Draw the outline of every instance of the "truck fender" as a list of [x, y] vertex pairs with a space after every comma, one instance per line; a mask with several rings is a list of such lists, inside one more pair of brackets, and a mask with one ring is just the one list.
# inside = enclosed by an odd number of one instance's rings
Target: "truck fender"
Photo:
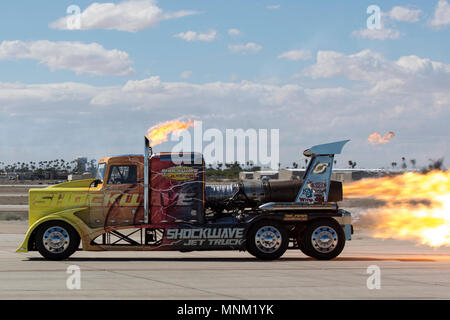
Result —
[[58, 221], [62, 221], [72, 226], [77, 232], [80, 236], [80, 239], [83, 234], [82, 230], [87, 228], [83, 221], [75, 215], [75, 213], [89, 208], [84, 207], [82, 208], [76, 208], [60, 211], [46, 216], [38, 220], [31, 226], [29, 228], [22, 243], [16, 251], [20, 253], [25, 253], [29, 251], [30, 240], [32, 240], [38, 227], [44, 223], [48, 221], [52, 221], [56, 220]]
[[279, 215], [267, 214], [261, 214], [253, 217], [249, 220], [245, 221], [246, 226], [245, 229], [245, 238], [247, 238], [247, 235], [248, 233], [255, 223], [256, 223], [263, 220], [270, 220], [274, 221], [281, 222], [283, 221], [281, 217]]

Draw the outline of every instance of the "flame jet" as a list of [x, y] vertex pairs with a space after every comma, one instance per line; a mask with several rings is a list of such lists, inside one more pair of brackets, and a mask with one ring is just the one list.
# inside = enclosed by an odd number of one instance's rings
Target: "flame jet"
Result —
[[189, 120], [185, 122], [178, 120], [169, 121], [158, 124], [148, 129], [146, 136], [149, 140], [152, 147], [162, 143], [168, 141], [169, 134], [173, 133], [177, 133], [183, 130], [185, 130], [195, 125], [195, 121], [193, 122]]
[[368, 139], [369, 143], [374, 144], [385, 144], [389, 142], [395, 135], [392, 131], [387, 134], [384, 134], [382, 137], [379, 133], [375, 132], [370, 135]]
[[434, 171], [425, 174], [410, 172], [395, 176], [362, 180], [344, 185], [345, 198], [372, 198], [384, 201], [384, 206], [367, 211], [361, 218], [360, 225], [371, 229], [375, 237], [382, 238], [391, 238], [405, 240], [414, 240], [433, 247], [450, 246], [450, 171]]

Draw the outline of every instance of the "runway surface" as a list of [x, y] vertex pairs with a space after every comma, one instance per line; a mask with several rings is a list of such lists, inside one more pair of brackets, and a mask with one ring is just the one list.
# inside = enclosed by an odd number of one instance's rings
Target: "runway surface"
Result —
[[[188, 253], [166, 252], [77, 252], [70, 260], [58, 262], [44, 261], [37, 252], [22, 254], [13, 252], [19, 245], [27, 228], [26, 221], [0, 221], [0, 299], [285, 299], [450, 299], [450, 247], [434, 249], [407, 241], [379, 240], [357, 233], [352, 241], [348, 242], [340, 257], [331, 261], [315, 261], [294, 250], [289, 250], [280, 260], [267, 262], [257, 260], [245, 252], [194, 252]], [[69, 275], [65, 272], [70, 265], [77, 265], [81, 271], [81, 290], [67, 290], [66, 282]], [[381, 289], [371, 289], [367, 288], [367, 267], [377, 265], [381, 272]]]

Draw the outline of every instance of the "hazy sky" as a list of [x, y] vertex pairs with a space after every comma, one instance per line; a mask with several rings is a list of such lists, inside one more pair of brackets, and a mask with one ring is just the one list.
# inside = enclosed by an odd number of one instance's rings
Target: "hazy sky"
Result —
[[[143, 152], [143, 137], [147, 128], [160, 122], [180, 118], [202, 120], [204, 128], [268, 128], [280, 128], [280, 156], [283, 166], [301, 159], [301, 151], [312, 145], [345, 139], [352, 139], [337, 160], [342, 168], [351, 159], [361, 167], [387, 166], [403, 157], [417, 159], [419, 165], [426, 165], [429, 158], [450, 157], [450, 3], [444, 0], [422, 1], [306, 1], [226, 0], [161, 1], [141, 0], [97, 2], [81, 0], [51, 0], [31, 1], [2, 1], [0, 8], [0, 160], [5, 162], [64, 158], [68, 160], [80, 155], [95, 158], [106, 155]], [[69, 5], [78, 5], [81, 9], [81, 30], [68, 30], [66, 18]], [[370, 4], [381, 7], [381, 30], [368, 30], [366, 23], [370, 15], [366, 11]], [[372, 132], [387, 134], [392, 130], [396, 136], [387, 144], [371, 145], [367, 139]], [[157, 151], [170, 150], [171, 144], [158, 146]]]

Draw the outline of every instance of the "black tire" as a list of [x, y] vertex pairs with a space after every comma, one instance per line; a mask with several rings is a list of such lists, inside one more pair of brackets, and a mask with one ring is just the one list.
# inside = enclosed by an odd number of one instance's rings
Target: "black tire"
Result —
[[[287, 249], [289, 242], [288, 233], [282, 225], [276, 222], [270, 221], [261, 221], [254, 224], [249, 231], [247, 235], [247, 251], [254, 256], [263, 260], [273, 260], [277, 259], [283, 255]], [[260, 237], [265, 234], [267, 237], [271, 237], [271, 240], [266, 240], [263, 244]]]
[[[44, 258], [51, 260], [64, 260], [70, 257], [78, 248], [80, 244], [80, 238], [76, 230], [70, 225], [62, 221], [51, 221], [45, 223], [38, 227], [35, 240], [37, 249]], [[55, 242], [51, 244], [49, 237], [54, 236]]]
[[[321, 218], [319, 219], [313, 220], [307, 224], [306, 228], [300, 236], [299, 247], [304, 254], [319, 260], [329, 260], [338, 256], [342, 251], [345, 245], [345, 234], [340, 224], [334, 218]], [[319, 236], [322, 231], [326, 240], [328, 238], [329, 244], [325, 243], [321, 246]]]
[[310, 256], [311, 255], [307, 248], [304, 244], [301, 238], [303, 237], [300, 234], [297, 241], [298, 241], [298, 246], [302, 253], [308, 256]]

